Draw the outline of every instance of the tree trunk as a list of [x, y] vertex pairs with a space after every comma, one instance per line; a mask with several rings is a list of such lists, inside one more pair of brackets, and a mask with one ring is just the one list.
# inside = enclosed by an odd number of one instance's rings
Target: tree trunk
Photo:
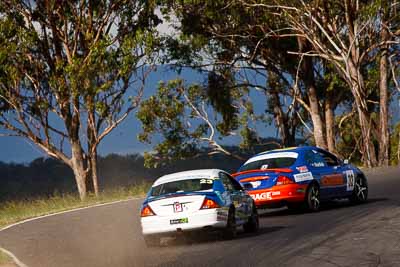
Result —
[[368, 167], [373, 167], [377, 165], [377, 162], [375, 149], [371, 136], [371, 129], [370, 116], [367, 110], [364, 109], [364, 106], [366, 106], [366, 103], [361, 103], [364, 101], [357, 97], [355, 97], [357, 108], [359, 120], [361, 131], [363, 143], [362, 151], [364, 160], [364, 164]]
[[[314, 64], [312, 58], [307, 56], [302, 59], [303, 61], [301, 65], [302, 80], [303, 80], [306, 87], [307, 92], [309, 101], [310, 113], [311, 118], [313, 125], [313, 133], [316, 146], [326, 149], [328, 148], [325, 137], [323, 123], [321, 116], [317, 91], [315, 84], [314, 69]], [[309, 52], [312, 48], [310, 43], [306, 39], [302, 38], [298, 38], [299, 51], [304, 53]]]
[[328, 148], [327, 144], [325, 139], [323, 122], [319, 110], [320, 112], [318, 97], [316, 91], [316, 89], [314, 85], [309, 85], [308, 92], [309, 104], [311, 112], [311, 119], [313, 123], [313, 133], [315, 141], [316, 146], [326, 149]]
[[[379, 165], [385, 166], [389, 166], [389, 145], [390, 141], [389, 137], [388, 120], [388, 65], [388, 47], [384, 46], [381, 50], [380, 67], [380, 80], [379, 85], [380, 99], [379, 134]], [[384, 41], [388, 40], [389, 36], [388, 30], [385, 27], [381, 32], [381, 40]]]
[[84, 158], [82, 149], [79, 141], [71, 141], [71, 149], [72, 153], [71, 162], [71, 167], [74, 173], [75, 178], [79, 194], [81, 200], [84, 200], [87, 196], [87, 188], [86, 184], [87, 174], [85, 170]]
[[400, 167], [400, 132], [399, 130], [398, 142], [397, 153], [397, 158], [398, 164]]
[[349, 60], [348, 64], [352, 82], [351, 85], [351, 90], [356, 102], [361, 132], [363, 142], [362, 145], [362, 151], [364, 164], [368, 167], [373, 167], [377, 166], [376, 150], [375, 149], [372, 138], [372, 127], [371, 118], [368, 109], [365, 93], [365, 87], [363, 77], [359, 70], [355, 66], [352, 60]]
[[[87, 128], [88, 144], [87, 142], [88, 150], [88, 156], [87, 163], [90, 168], [88, 169], [88, 173], [91, 179], [88, 179], [91, 184], [91, 188], [97, 198], [99, 195], [98, 179], [97, 160], [97, 140], [96, 140], [98, 132], [97, 131], [95, 121], [96, 123], [95, 109], [94, 100], [92, 96], [88, 96], [86, 99], [86, 105], [88, 110], [88, 114], [87, 123], [88, 124]], [[90, 80], [86, 80], [86, 83], [90, 84]]]
[[328, 92], [325, 104], [325, 115], [326, 135], [328, 150], [332, 153], [337, 154], [337, 152], [335, 146], [335, 127], [334, 114], [334, 110], [332, 102], [331, 96]]
[[99, 195], [98, 177], [97, 160], [97, 152], [96, 149], [90, 157], [91, 165], [91, 177], [92, 179], [94, 192], [97, 198]]
[[278, 128], [280, 136], [282, 140], [282, 145], [285, 147], [288, 143], [288, 132], [285, 121], [283, 112], [280, 105], [279, 96], [275, 90], [274, 89], [270, 89], [270, 93], [269, 94], [272, 107], [273, 114], [276, 126]]
[[285, 147], [295, 146], [295, 136], [291, 132], [289, 128], [287, 116], [282, 109], [278, 91], [276, 89], [277, 84], [275, 79], [275, 75], [271, 72], [269, 72], [269, 77], [268, 82], [269, 87], [268, 94], [270, 101], [269, 106], [271, 107], [275, 122], [277, 128], [278, 128], [280, 136], [282, 140], [281, 142], [284, 148]]

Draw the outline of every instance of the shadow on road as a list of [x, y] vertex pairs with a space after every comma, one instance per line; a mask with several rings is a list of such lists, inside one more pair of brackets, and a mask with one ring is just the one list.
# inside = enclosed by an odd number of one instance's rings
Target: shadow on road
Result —
[[[177, 237], [165, 238], [164, 237], [161, 243], [162, 247], [185, 246], [192, 245], [196, 245], [213, 242], [224, 241], [220, 232], [201, 232], [199, 233], [192, 233], [190, 234], [186, 233], [175, 236]], [[357, 205], [351, 204], [346, 200], [337, 200], [324, 202], [319, 212], [320, 213], [337, 210], [345, 210], [355, 208], [361, 208], [370, 210], [371, 212], [380, 208], [387, 203], [390, 199], [386, 198], [370, 198], [366, 203]], [[280, 208], [282, 209], [268, 210], [264, 210], [259, 213], [260, 218], [265, 218], [302, 215], [310, 214], [312, 213], [302, 210], [290, 210], [286, 208]], [[245, 233], [238, 228], [238, 236], [233, 240], [239, 240], [267, 234], [285, 229], [288, 227], [278, 226], [272, 227], [261, 227], [257, 233]]]
[[[373, 208], [368, 205], [377, 204], [375, 203], [385, 202], [391, 199], [387, 198], [370, 198], [366, 203], [357, 205], [349, 203], [349, 200], [335, 200], [324, 202], [321, 206], [320, 212], [324, 212], [332, 210], [346, 209], [350, 208], [368, 206], [369, 208]], [[265, 212], [260, 212], [260, 218], [275, 217], [286, 216], [301, 215], [311, 213], [300, 209], [296, 210], [292, 210], [285, 208], [274, 210], [265, 210]], [[379, 205], [372, 206], [378, 208]]]
[[175, 237], [168, 238], [164, 238], [161, 243], [161, 247], [184, 246], [193, 245], [197, 245], [207, 243], [222, 241], [228, 241], [226, 242], [232, 241], [239, 240], [272, 233], [278, 231], [282, 230], [287, 227], [279, 226], [272, 227], [266, 227], [260, 228], [257, 233], [246, 233], [238, 229], [238, 234], [235, 239], [229, 240], [224, 240], [220, 232], [205, 232], [193, 234], [182, 234]]

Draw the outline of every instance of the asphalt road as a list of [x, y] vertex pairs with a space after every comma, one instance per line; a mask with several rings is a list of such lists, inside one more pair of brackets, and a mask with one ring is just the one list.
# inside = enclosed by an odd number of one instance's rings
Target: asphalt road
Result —
[[374, 170], [367, 174], [370, 188], [369, 203], [352, 207], [345, 201], [331, 203], [317, 213], [292, 213], [287, 210], [276, 210], [263, 213], [260, 220], [261, 226], [260, 232], [255, 235], [240, 233], [235, 240], [227, 241], [221, 240], [215, 235], [205, 236], [198, 240], [167, 240], [161, 248], [147, 249], [142, 238], [138, 214], [140, 203], [140, 199], [111, 205], [92, 208], [40, 219], [13, 227], [0, 233], [0, 245], [13, 253], [23, 262], [30, 267], [40, 267], [53, 266], [58, 267], [97, 266], [233, 266], [400, 266], [400, 168]]

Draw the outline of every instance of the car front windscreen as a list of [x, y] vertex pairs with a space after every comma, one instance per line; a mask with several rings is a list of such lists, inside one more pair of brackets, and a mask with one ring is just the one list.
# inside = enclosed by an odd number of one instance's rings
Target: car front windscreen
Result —
[[184, 193], [201, 191], [213, 189], [214, 180], [207, 178], [198, 178], [194, 179], [187, 179], [169, 182], [154, 186], [151, 191], [150, 196], [161, 196], [165, 194], [178, 193]]
[[292, 153], [294, 154], [282, 155], [277, 155], [269, 154], [262, 156], [255, 157], [254, 159], [251, 159], [244, 164], [239, 170], [239, 172], [247, 171], [252, 170], [257, 170], [283, 168], [287, 168], [292, 166], [296, 161], [297, 157], [297, 153]]

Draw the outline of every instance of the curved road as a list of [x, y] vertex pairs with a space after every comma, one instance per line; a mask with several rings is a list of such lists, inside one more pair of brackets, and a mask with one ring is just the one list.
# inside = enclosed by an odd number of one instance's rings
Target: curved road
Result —
[[373, 170], [367, 174], [370, 187], [369, 203], [352, 207], [345, 201], [331, 203], [317, 213], [291, 213], [285, 209], [270, 211], [262, 214], [260, 219], [261, 229], [257, 235], [240, 234], [236, 240], [224, 241], [213, 235], [207, 236], [195, 241], [179, 241], [170, 240], [161, 248], [147, 249], [142, 238], [138, 214], [141, 200], [136, 200], [82, 210], [40, 219], [15, 226], [0, 233], [0, 246], [14, 253], [19, 259], [30, 267], [105, 266], [274, 266], [359, 266], [400, 266], [400, 170], [397, 168]]

